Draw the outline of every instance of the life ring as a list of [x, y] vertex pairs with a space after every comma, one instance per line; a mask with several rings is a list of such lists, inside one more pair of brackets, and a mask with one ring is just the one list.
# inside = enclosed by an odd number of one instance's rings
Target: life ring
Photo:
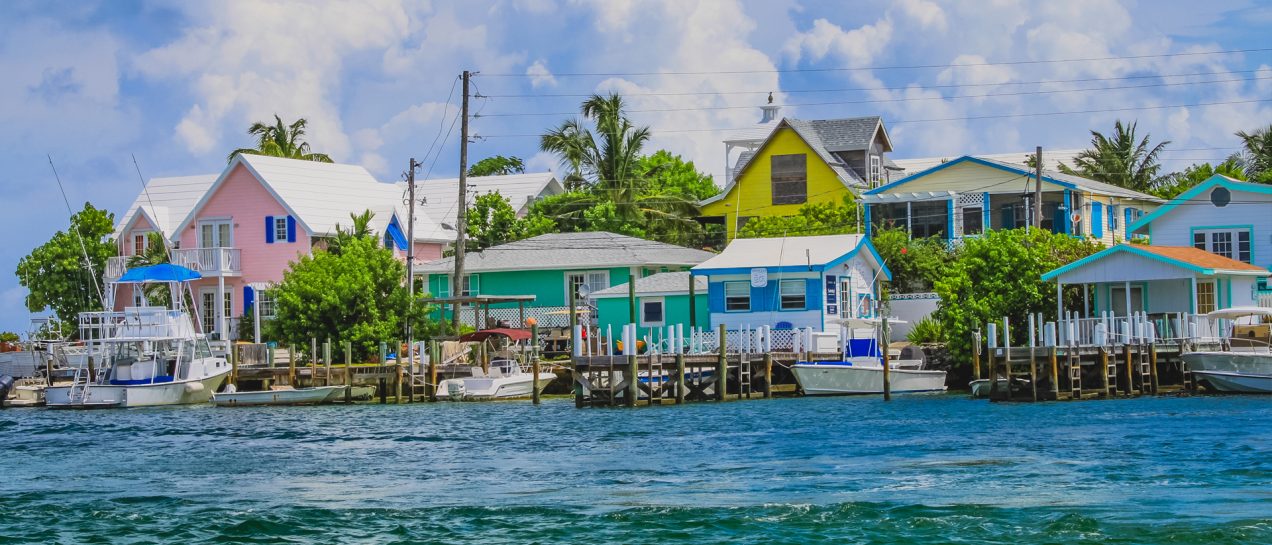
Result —
[[1083, 216], [1079, 213], [1073, 213], [1071, 216], [1071, 223], [1077, 224], [1081, 222]]

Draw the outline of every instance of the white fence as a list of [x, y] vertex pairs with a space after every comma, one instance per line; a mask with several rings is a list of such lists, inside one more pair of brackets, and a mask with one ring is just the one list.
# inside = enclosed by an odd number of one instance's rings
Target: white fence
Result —
[[[506, 323], [515, 328], [524, 327], [521, 321], [522, 313], [517, 307], [510, 307], [490, 308], [487, 313], [476, 307], [465, 306], [460, 309], [460, 323], [479, 329], [485, 329], [487, 325], [479, 322], [487, 318], [492, 322], [501, 322]], [[540, 328], [555, 327], [568, 327], [570, 323], [569, 306], [558, 306], [554, 307], [525, 307], [523, 316], [528, 319], [533, 317]]]
[[1030, 315], [1026, 324], [1013, 324], [1006, 318], [986, 325], [982, 341], [990, 348], [1013, 347], [1013, 328], [1024, 327], [1026, 342], [1021, 347], [1080, 346], [1105, 346], [1180, 341], [1199, 342], [1216, 341], [1227, 336], [1226, 330], [1231, 324], [1231, 320], [1212, 320], [1206, 316], [1181, 313], [1151, 315], [1141, 312], [1126, 316], [1116, 316], [1106, 312], [1097, 317], [1080, 318], [1074, 313], [1068, 313], [1057, 322], [1044, 322], [1041, 314]]
[[206, 276], [217, 276], [241, 273], [241, 250], [236, 248], [193, 248], [189, 249], [176, 249], [171, 252], [171, 263], [192, 269]]

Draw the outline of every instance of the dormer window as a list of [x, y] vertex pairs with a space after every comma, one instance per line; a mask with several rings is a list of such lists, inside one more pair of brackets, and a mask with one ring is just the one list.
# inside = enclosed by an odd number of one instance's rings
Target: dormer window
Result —
[[878, 155], [870, 155], [869, 158], [869, 182], [872, 187], [877, 187], [880, 183], [882, 179], [882, 166], [881, 157]]
[[807, 162], [805, 154], [792, 154], [788, 155], [772, 155], [771, 160], [771, 180], [772, 204], [776, 205], [785, 204], [802, 204], [806, 202], [807, 196]]

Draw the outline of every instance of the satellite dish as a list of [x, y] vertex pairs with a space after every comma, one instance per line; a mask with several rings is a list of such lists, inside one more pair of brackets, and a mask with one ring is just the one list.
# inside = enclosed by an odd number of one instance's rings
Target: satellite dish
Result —
[[588, 298], [592, 292], [592, 289], [586, 284], [580, 284], [577, 290], [577, 293], [580, 298]]

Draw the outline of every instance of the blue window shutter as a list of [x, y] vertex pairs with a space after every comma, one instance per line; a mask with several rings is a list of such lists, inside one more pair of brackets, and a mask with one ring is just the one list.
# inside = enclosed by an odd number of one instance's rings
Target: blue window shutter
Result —
[[1001, 208], [1001, 229], [1012, 229], [1015, 227], [1014, 222], [1014, 208], [1010, 204]]
[[266, 243], [270, 244], [274, 243], [274, 216], [265, 216], [265, 239]]
[[1067, 220], [1064, 207], [1058, 205], [1053, 212], [1053, 224], [1052, 233], [1063, 233], [1066, 220]]
[[1104, 217], [1103, 212], [1103, 205], [1099, 202], [1092, 202], [1091, 205], [1091, 235], [1095, 238], [1100, 240], [1103, 236], [1103, 230], [1104, 222], [1102, 221]]
[[982, 233], [988, 232], [991, 228], [992, 219], [991, 214], [991, 198], [989, 193], [985, 192], [983, 195], [983, 206], [982, 210], [983, 218]]
[[1125, 233], [1124, 237], [1128, 239], [1131, 237], [1131, 232], [1130, 228], [1132, 221], [1134, 209], [1128, 207], [1124, 209], [1124, 225]]
[[289, 215], [287, 218], [287, 242], [295, 242], [296, 229], [295, 228], [295, 218]]
[[806, 290], [806, 309], [818, 309], [822, 308], [823, 278], [816, 278], [814, 279], [807, 279]]
[[952, 199], [947, 200], [947, 222], [945, 234], [945, 239], [950, 240], [954, 239], [954, 217], [955, 211], [954, 200]]
[[243, 290], [244, 314], [247, 315], [252, 315], [252, 307], [254, 303], [255, 290], [250, 287], [252, 286], [244, 286]]
[[710, 312], [724, 312], [725, 308], [725, 300], [724, 287], [723, 283], [717, 282], [713, 282], [708, 284], [708, 307]]

